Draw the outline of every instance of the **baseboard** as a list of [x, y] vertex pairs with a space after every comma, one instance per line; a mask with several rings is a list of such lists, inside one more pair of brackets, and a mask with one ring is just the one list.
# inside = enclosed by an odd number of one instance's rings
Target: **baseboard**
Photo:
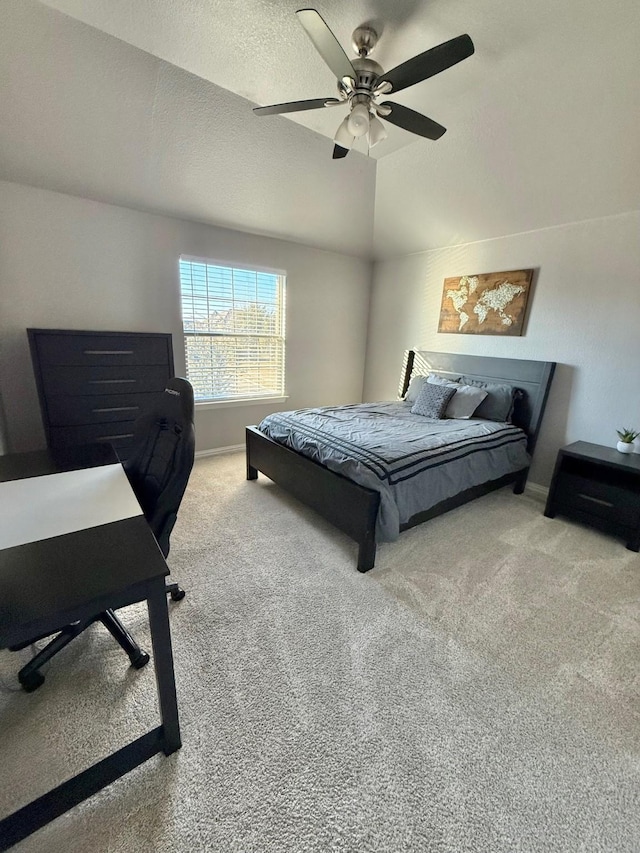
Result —
[[245, 450], [245, 443], [237, 445], [215, 448], [206, 450], [196, 451], [195, 456], [197, 458], [201, 458], [210, 456], [226, 454]]
[[545, 503], [548, 495], [548, 488], [532, 482], [527, 482], [525, 489], [525, 494], [534, 499]]

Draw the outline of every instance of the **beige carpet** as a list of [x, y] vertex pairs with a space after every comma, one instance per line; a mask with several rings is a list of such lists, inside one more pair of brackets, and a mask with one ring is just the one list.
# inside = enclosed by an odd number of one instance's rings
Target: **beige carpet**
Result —
[[[375, 570], [363, 576], [355, 571], [356, 546], [265, 479], [246, 483], [242, 454], [198, 460], [172, 541], [171, 570], [189, 592], [171, 611], [184, 748], [170, 758], [157, 757], [16, 847], [16, 851], [217, 851], [233, 853], [362, 852], [489, 853], [640, 850], [640, 559], [619, 541], [561, 519], [544, 519], [540, 503], [504, 489], [403, 534], [398, 543], [380, 547]], [[152, 668], [136, 672], [103, 629], [97, 625], [49, 664], [44, 687], [30, 696], [15, 690], [19, 655], [0, 652], [0, 738], [1, 774], [0, 813], [4, 815], [156, 723]], [[148, 642], [145, 609], [140, 606], [120, 612], [141, 642]]]

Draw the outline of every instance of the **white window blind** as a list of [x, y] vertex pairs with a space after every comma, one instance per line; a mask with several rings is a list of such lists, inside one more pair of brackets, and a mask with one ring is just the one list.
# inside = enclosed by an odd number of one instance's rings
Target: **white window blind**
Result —
[[242, 399], [284, 395], [285, 340], [284, 335], [285, 275], [267, 270], [255, 270], [233, 267], [202, 259], [180, 258], [179, 267], [184, 336], [186, 353], [187, 377], [193, 386], [196, 401]]

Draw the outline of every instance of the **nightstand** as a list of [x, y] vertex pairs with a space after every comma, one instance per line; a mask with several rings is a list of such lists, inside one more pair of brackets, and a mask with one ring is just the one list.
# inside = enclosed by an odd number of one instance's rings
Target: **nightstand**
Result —
[[559, 450], [544, 514], [551, 519], [558, 513], [627, 539], [627, 549], [640, 552], [640, 454], [622, 454], [614, 448], [578, 441]]

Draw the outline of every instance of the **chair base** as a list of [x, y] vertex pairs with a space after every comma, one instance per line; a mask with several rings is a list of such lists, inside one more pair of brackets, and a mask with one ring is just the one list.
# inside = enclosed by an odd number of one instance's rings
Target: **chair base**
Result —
[[44, 683], [45, 679], [43, 675], [37, 670], [27, 674], [19, 673], [19, 678], [22, 689], [26, 692], [30, 693], [36, 690]]
[[[33, 692], [45, 682], [45, 676], [40, 672], [40, 668], [94, 622], [100, 621], [129, 657], [131, 666], [136, 669], [140, 669], [147, 665], [151, 656], [142, 649], [112, 610], [108, 610], [88, 620], [74, 623], [63, 629], [18, 672], [18, 679], [25, 692]], [[178, 601], [185, 597], [185, 592], [176, 582], [166, 584], [166, 591], [173, 601]], [[38, 637], [31, 641], [11, 648], [18, 651], [43, 637]]]
[[172, 601], [177, 601], [182, 600], [185, 596], [185, 591], [177, 583], [173, 582], [166, 584], [166, 591], [171, 597]]
[[139, 669], [146, 665], [150, 659], [149, 654], [141, 648], [112, 610], [107, 610], [88, 620], [77, 622], [64, 628], [18, 672], [18, 679], [23, 689], [27, 692], [33, 692], [43, 684], [45, 679], [41, 672], [40, 668], [94, 622], [99, 621], [104, 625], [128, 656], [132, 667]]

